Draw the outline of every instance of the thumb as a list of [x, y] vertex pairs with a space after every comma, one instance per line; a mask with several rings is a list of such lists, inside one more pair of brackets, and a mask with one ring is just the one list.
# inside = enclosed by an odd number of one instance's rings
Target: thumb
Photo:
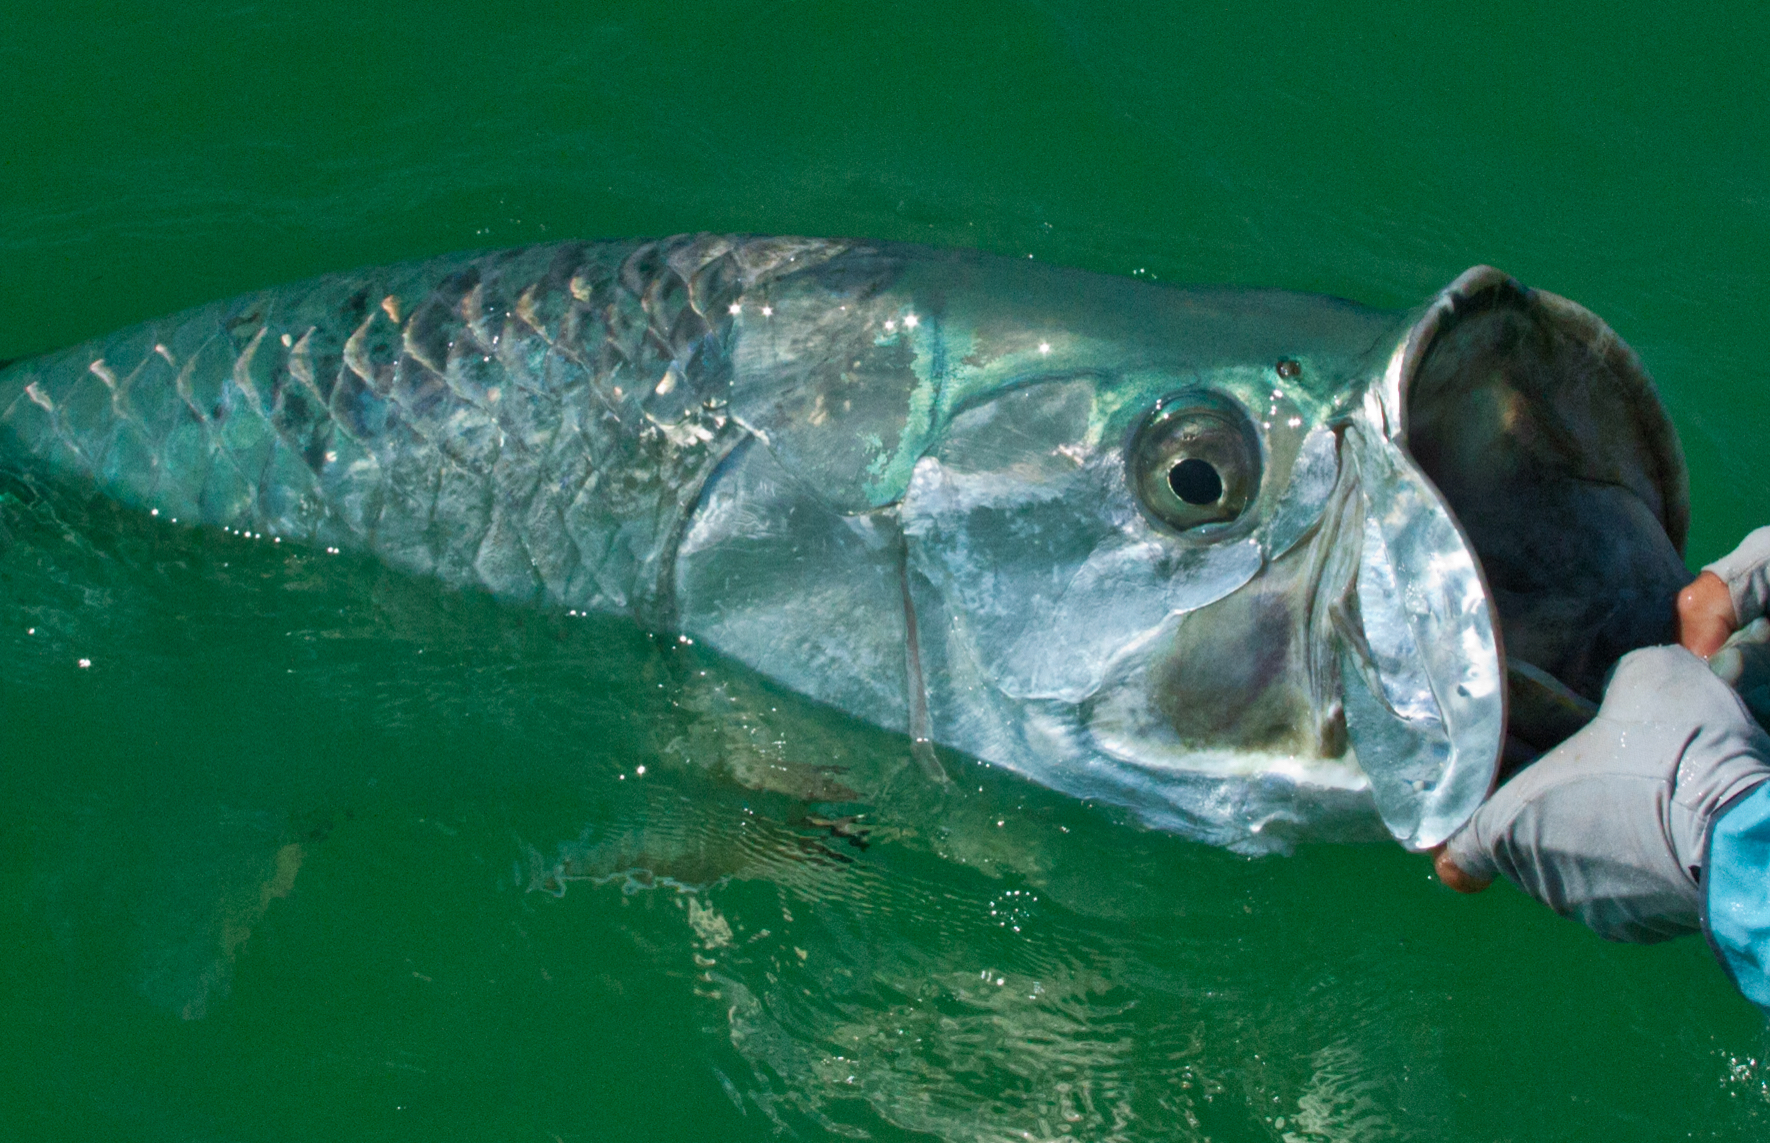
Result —
[[1448, 887], [1460, 893], [1470, 894], [1480, 892], [1490, 885], [1492, 881], [1475, 877], [1458, 866], [1448, 851], [1447, 845], [1442, 843], [1431, 850], [1435, 871], [1440, 880]]

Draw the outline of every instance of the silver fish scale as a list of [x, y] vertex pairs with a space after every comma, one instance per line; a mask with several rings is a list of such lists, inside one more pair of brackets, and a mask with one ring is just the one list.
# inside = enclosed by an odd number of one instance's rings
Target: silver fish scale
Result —
[[89, 486], [123, 503], [191, 522], [372, 551], [393, 565], [516, 598], [636, 614], [668, 623], [670, 559], [677, 535], [708, 474], [747, 432], [726, 416], [732, 305], [740, 294], [841, 253], [839, 243], [698, 235], [635, 245], [569, 243], [429, 261], [319, 279], [199, 308], [0, 371], [0, 433], [18, 438], [6, 451], [31, 475]]

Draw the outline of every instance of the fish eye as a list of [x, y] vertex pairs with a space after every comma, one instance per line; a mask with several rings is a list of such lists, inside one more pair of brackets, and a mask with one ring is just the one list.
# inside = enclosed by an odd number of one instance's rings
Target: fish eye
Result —
[[1250, 420], [1233, 402], [1212, 393], [1183, 393], [1160, 402], [1137, 430], [1129, 451], [1129, 477], [1146, 511], [1160, 522], [1182, 532], [1214, 525], [1209, 531], [1215, 533], [1240, 518], [1258, 494], [1262, 468], [1259, 442]]

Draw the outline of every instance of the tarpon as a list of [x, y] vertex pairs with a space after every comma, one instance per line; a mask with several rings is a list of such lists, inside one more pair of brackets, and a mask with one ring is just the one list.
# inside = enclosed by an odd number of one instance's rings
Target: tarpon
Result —
[[1545, 748], [1580, 724], [1622, 652], [1669, 639], [1688, 513], [1683, 455], [1647, 374], [1628, 346], [1586, 309], [1478, 266], [1409, 314], [1283, 291], [1176, 288], [1004, 258], [883, 243], [694, 235], [638, 244], [567, 243], [440, 259], [319, 279], [210, 305], [0, 370], [0, 469], [29, 484], [112, 498], [169, 526], [223, 528], [277, 543], [367, 551], [392, 566], [535, 606], [626, 614], [650, 628], [704, 643], [794, 690], [907, 736], [937, 782], [936, 743], [1060, 790], [1129, 808], [1151, 825], [1250, 852], [1387, 831], [1412, 849], [1444, 840], [1487, 794], [1503, 758]]

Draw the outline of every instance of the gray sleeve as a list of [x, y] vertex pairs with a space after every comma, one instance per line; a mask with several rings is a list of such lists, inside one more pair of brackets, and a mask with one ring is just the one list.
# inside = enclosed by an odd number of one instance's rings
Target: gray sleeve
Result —
[[1736, 694], [1692, 654], [1679, 647], [1653, 647], [1634, 652], [1621, 660], [1596, 720], [1501, 787], [1449, 843], [1449, 855], [1461, 869], [1481, 879], [1502, 875], [1561, 915], [1576, 918], [1608, 939], [1648, 943], [1700, 930], [1702, 848], [1711, 816], [1731, 797], [1770, 776], [1770, 739], [1754, 722]]
[[1704, 571], [1714, 573], [1727, 585], [1739, 625], [1743, 626], [1764, 615], [1770, 602], [1770, 527], [1762, 527], [1750, 533], [1732, 553], [1704, 567]]
[[1710, 670], [1735, 690], [1762, 727], [1770, 728], [1770, 618], [1760, 617], [1734, 633], [1722, 647], [1708, 659]]

